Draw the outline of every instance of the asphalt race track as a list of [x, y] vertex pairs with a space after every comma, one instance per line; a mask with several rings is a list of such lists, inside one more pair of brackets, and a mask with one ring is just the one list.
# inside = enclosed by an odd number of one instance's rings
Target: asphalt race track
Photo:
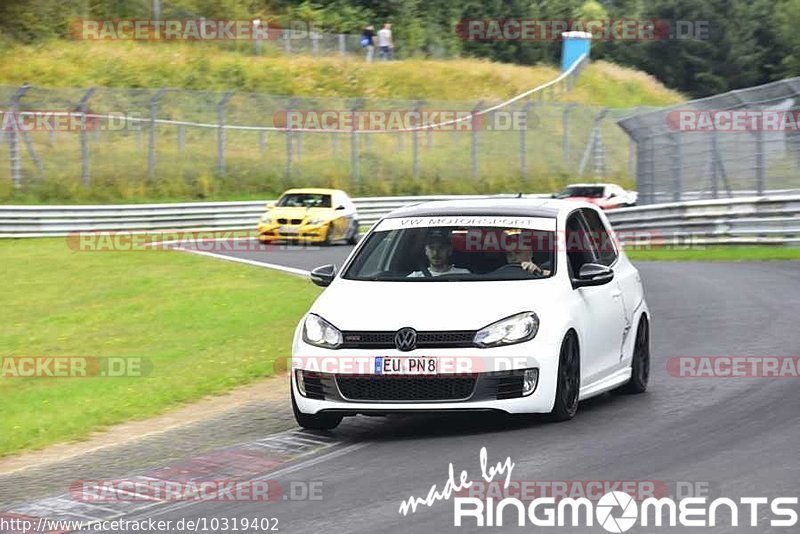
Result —
[[[271, 516], [279, 518], [283, 531], [304, 533], [333, 532], [375, 533], [438, 532], [453, 530], [453, 503], [440, 501], [405, 517], [398, 513], [400, 502], [411, 496], [425, 497], [433, 483], [441, 489], [447, 478], [449, 462], [475, 479], [480, 478], [479, 450], [486, 446], [490, 464], [509, 457], [514, 461], [513, 480], [568, 481], [657, 481], [674, 491], [689, 484], [713, 497], [797, 496], [800, 469], [800, 381], [790, 378], [690, 378], [670, 376], [665, 365], [671, 357], [685, 356], [800, 356], [800, 262], [736, 263], [639, 263], [652, 313], [652, 365], [650, 390], [643, 396], [604, 396], [582, 403], [576, 420], [552, 425], [535, 418], [520, 421], [488, 416], [398, 416], [376, 419], [366, 428], [348, 419], [331, 434], [367, 445], [347, 454], [293, 471], [293, 479], [323, 481], [325, 498], [319, 502], [276, 502], [266, 506], [257, 504], [202, 503], [180, 511], [180, 516]], [[341, 263], [352, 248], [341, 246], [308, 251], [272, 249], [263, 253], [236, 253], [251, 260], [282, 264], [306, 270], [325, 263]], [[710, 529], [716, 531], [773, 531], [762, 525], [759, 530], [747, 527]], [[597, 526], [579, 531], [603, 531]], [[551, 531], [570, 531], [563, 527]]]
[[[436, 415], [349, 418], [330, 434], [294, 430], [279, 439], [264, 435], [263, 446], [277, 446], [272, 440], [306, 445], [311, 452], [278, 468], [276, 478], [321, 486], [322, 500], [278, 500], [274, 502], [209, 501], [160, 506], [124, 514], [127, 519], [278, 518], [278, 531], [294, 533], [432, 533], [453, 531], [453, 503], [449, 500], [422, 507], [405, 517], [398, 512], [401, 502], [412, 496], [424, 498], [434, 483], [440, 490], [448, 478], [448, 464], [452, 462], [457, 475], [463, 468], [472, 480], [481, 479], [479, 452], [485, 446], [490, 466], [509, 457], [515, 464], [511, 478], [516, 481], [559, 481], [580, 485], [582, 481], [643, 481], [666, 489], [669, 495], [685, 497], [676, 490], [691, 487], [712, 497], [797, 497], [800, 474], [800, 378], [689, 378], [670, 375], [666, 362], [678, 356], [800, 356], [800, 262], [730, 263], [639, 263], [652, 313], [652, 361], [649, 393], [638, 396], [604, 396], [582, 403], [574, 421], [554, 425], [534, 416], [516, 419], [486, 415]], [[336, 246], [318, 249], [269, 248], [263, 251], [224, 253], [235, 258], [307, 270], [324, 263], [341, 263], [352, 247]], [[605, 532], [601, 527], [505, 527], [516, 531]], [[763, 524], [758, 528], [709, 527], [701, 532], [781, 532]], [[667, 532], [670, 528], [636, 527], [631, 532]], [[484, 531], [467, 522], [466, 532]]]

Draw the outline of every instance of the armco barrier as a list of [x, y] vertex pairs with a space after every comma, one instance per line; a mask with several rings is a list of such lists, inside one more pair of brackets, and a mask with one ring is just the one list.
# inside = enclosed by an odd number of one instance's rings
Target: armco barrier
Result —
[[[800, 195], [771, 196], [682, 202], [618, 209], [607, 213], [616, 231], [624, 237], [632, 234], [667, 239], [691, 238], [693, 243], [748, 244], [762, 243], [795, 245], [800, 244]], [[264, 211], [266, 201], [167, 204], [84, 206], [0, 206], [0, 237], [28, 237], [65, 236], [77, 232], [104, 231], [154, 232], [178, 230], [243, 230], [254, 229], [258, 218]], [[362, 225], [370, 225], [388, 212], [405, 205], [432, 200], [486, 198], [481, 196], [423, 196], [419, 197], [379, 197], [354, 199]], [[540, 197], [544, 195], [525, 195], [529, 197]]]

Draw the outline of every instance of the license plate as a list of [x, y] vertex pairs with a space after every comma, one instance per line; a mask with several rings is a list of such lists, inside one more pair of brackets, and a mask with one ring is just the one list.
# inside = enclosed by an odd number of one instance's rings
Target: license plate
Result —
[[374, 373], [377, 375], [433, 375], [438, 374], [438, 362], [436, 358], [430, 357], [376, 357], [374, 363]]
[[299, 229], [294, 227], [286, 226], [280, 226], [279, 231], [282, 234], [292, 235], [297, 234], [299, 233]]

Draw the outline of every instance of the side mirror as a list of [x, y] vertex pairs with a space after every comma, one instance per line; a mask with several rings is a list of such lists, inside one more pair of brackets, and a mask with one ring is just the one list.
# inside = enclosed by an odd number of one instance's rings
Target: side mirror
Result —
[[609, 194], [607, 198], [615, 198], [617, 196], [615, 192], [614, 194], [613, 192]]
[[593, 263], [586, 263], [581, 267], [576, 279], [573, 279], [573, 287], [577, 288], [581, 287], [598, 286], [606, 284], [612, 281], [614, 276], [614, 271], [609, 267], [604, 265]]
[[341, 205], [340, 205], [336, 207], [335, 210], [345, 210], [345, 206]]
[[316, 268], [310, 272], [310, 278], [313, 283], [321, 287], [326, 287], [330, 285], [336, 276], [336, 265], [329, 264], [322, 266]]

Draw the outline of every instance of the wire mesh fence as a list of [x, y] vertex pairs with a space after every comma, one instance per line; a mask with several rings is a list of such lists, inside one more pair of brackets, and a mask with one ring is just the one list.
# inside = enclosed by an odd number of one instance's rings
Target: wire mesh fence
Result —
[[[551, 191], [576, 178], [625, 180], [633, 165], [628, 137], [614, 122], [627, 112], [557, 102], [568, 89], [569, 82], [481, 115], [499, 102], [287, 97], [239, 92], [224, 93], [167, 89], [62, 89], [0, 86], [0, 104], [5, 111], [2, 132], [4, 149], [0, 151], [0, 172], [6, 176], [6, 198], [29, 196], [40, 198], [205, 198], [217, 195], [274, 192], [292, 186], [336, 186], [360, 195], [491, 192], [501, 190]], [[419, 130], [434, 123], [443, 125]]]
[[745, 194], [759, 194], [771, 190], [789, 190], [800, 188], [800, 122], [800, 78], [793, 78], [761, 86], [729, 92], [667, 108], [636, 113], [618, 122], [632, 138], [637, 156], [636, 178], [640, 204], [697, 198], [696, 191], [703, 198], [727, 198]]

